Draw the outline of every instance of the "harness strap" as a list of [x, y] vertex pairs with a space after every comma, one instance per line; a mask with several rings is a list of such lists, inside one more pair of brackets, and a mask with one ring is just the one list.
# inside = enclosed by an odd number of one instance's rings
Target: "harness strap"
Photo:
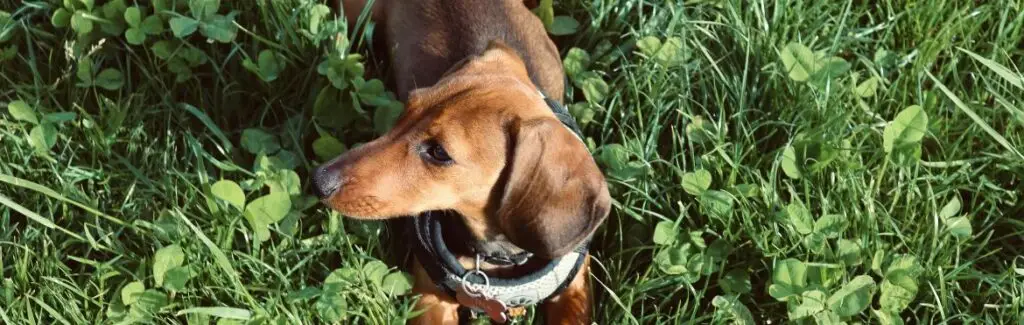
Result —
[[566, 106], [562, 105], [555, 100], [547, 96], [542, 91], [538, 91], [540, 95], [559, 121], [578, 137], [580, 140], [584, 139], [582, 132], [575, 119], [568, 110]]

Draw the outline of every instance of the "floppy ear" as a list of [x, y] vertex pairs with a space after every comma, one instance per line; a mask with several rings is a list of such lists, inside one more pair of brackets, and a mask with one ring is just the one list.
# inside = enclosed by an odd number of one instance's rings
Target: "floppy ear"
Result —
[[511, 127], [512, 143], [507, 166], [505, 186], [497, 211], [498, 225], [512, 243], [542, 258], [554, 258], [570, 252], [595, 231], [608, 215], [610, 208], [610, 197], [604, 177], [584, 144], [554, 118], [539, 118], [527, 121], [519, 121]]

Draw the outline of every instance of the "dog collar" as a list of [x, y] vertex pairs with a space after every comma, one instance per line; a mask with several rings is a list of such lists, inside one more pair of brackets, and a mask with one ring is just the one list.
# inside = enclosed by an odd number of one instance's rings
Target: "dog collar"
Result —
[[[571, 252], [552, 260], [532, 273], [515, 278], [490, 277], [478, 268], [482, 260], [497, 265], [523, 265], [533, 256], [528, 252], [506, 256], [499, 256], [476, 254], [476, 268], [469, 270], [465, 269], [445, 244], [442, 234], [442, 218], [455, 219], [450, 215], [437, 211], [424, 213], [413, 218], [412, 226], [416, 237], [413, 247], [413, 252], [434, 284], [441, 290], [455, 299], [475, 313], [486, 313], [493, 321], [504, 323], [509, 317], [525, 313], [525, 307], [534, 305], [562, 292], [576, 276], [584, 262], [589, 249], [590, 237]], [[539, 94], [560, 122], [582, 141], [583, 137], [580, 128], [566, 107], [538, 90]], [[449, 220], [454, 223], [460, 220]]]
[[559, 121], [568, 129], [576, 135], [581, 140], [584, 138], [581, 130], [579, 126], [568, 110], [567, 107], [552, 99], [545, 95], [542, 91], [537, 91]]
[[559, 293], [566, 288], [581, 268], [588, 250], [589, 239], [567, 254], [552, 260], [532, 273], [515, 278], [500, 278], [487, 275], [478, 268], [483, 256], [477, 254], [477, 267], [469, 270], [463, 267], [445, 244], [442, 233], [442, 221], [458, 222], [455, 216], [439, 212], [427, 212], [413, 218], [412, 224], [416, 238], [413, 249], [414, 253], [428, 275], [438, 288], [476, 312], [488, 314], [492, 320], [502, 323], [510, 316], [524, 312], [526, 306], [531, 306]]

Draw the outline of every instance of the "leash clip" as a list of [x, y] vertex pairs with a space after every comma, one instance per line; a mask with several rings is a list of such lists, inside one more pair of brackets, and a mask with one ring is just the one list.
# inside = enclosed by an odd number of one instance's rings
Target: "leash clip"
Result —
[[[506, 312], [508, 309], [505, 303], [495, 298], [489, 294], [490, 284], [489, 278], [484, 272], [480, 270], [481, 259], [481, 255], [477, 254], [475, 258], [475, 264], [474, 269], [467, 272], [462, 276], [459, 287], [456, 293], [456, 300], [461, 304], [475, 309], [484, 311], [493, 321], [502, 324], [508, 321], [508, 316]], [[484, 278], [484, 283], [480, 289], [474, 289], [468, 278], [472, 274], [477, 274]]]
[[[477, 254], [475, 257], [475, 262], [474, 269], [467, 272], [461, 277], [460, 285], [463, 290], [472, 297], [476, 297], [483, 296], [490, 287], [490, 281], [488, 276], [484, 272], [480, 270], [481, 259], [481, 255]], [[474, 288], [468, 280], [469, 276], [473, 275], [476, 274], [482, 277], [484, 281], [483, 287], [479, 290]]]

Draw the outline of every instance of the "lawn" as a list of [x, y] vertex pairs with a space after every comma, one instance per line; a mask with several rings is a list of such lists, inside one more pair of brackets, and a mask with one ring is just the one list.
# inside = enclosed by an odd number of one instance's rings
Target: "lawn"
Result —
[[[567, 0], [537, 9], [561, 51], [569, 78], [567, 100], [610, 184], [614, 210], [593, 241], [595, 313], [598, 324], [967, 323], [1024, 324], [1024, 1], [693, 1]], [[383, 223], [351, 221], [316, 203], [306, 177], [314, 166], [387, 130], [403, 109], [388, 90], [387, 65], [375, 51], [372, 35], [383, 31], [365, 20], [350, 30], [332, 9], [311, 0], [264, 1], [0, 0], [0, 324], [156, 323], [221, 324], [308, 323], [395, 324], [415, 315], [403, 264], [409, 252], [389, 243], [401, 233]], [[541, 323], [532, 310], [521, 323]]]

